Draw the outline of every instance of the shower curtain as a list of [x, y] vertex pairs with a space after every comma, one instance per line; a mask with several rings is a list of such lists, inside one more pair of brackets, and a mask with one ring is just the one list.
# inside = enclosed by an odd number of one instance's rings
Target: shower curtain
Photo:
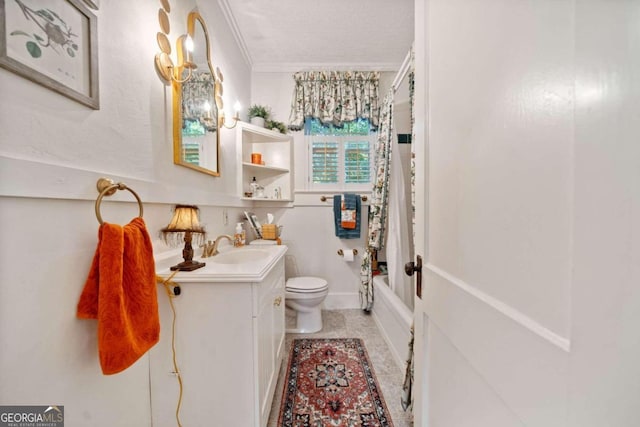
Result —
[[389, 183], [388, 222], [388, 228], [386, 240], [386, 256], [390, 287], [406, 306], [413, 310], [413, 281], [411, 277], [406, 275], [404, 271], [404, 263], [411, 261], [411, 245], [414, 241], [410, 236], [410, 229], [407, 219], [406, 211], [408, 206], [405, 194], [404, 170], [400, 151], [398, 146], [391, 151], [391, 163]]
[[379, 127], [375, 150], [375, 173], [369, 210], [368, 242], [361, 266], [361, 284], [360, 295], [362, 309], [368, 312], [372, 309], [374, 297], [373, 290], [371, 262], [374, 252], [382, 248], [385, 232], [385, 228], [388, 205], [389, 175], [391, 148], [393, 137], [394, 92], [391, 88], [385, 97], [380, 113]]
[[[369, 218], [368, 239], [366, 252], [363, 256], [361, 267], [361, 284], [360, 293], [362, 308], [366, 311], [371, 311], [374, 301], [371, 264], [373, 253], [382, 247], [388, 206], [390, 164], [392, 153], [394, 101], [395, 90], [391, 88], [385, 98], [380, 113], [379, 132], [375, 150], [375, 174], [370, 205]], [[414, 148], [416, 143], [414, 130], [415, 126], [414, 91], [414, 53], [412, 48], [410, 52], [410, 61], [409, 82], [412, 140], [411, 177], [411, 198], [412, 220], [413, 224], [412, 231], [415, 238], [415, 171]], [[405, 410], [411, 409], [413, 404], [412, 388], [414, 376], [413, 365], [413, 338], [414, 328], [412, 324], [410, 342], [401, 399], [401, 404]], [[394, 259], [393, 264], [400, 268], [405, 264]], [[395, 209], [399, 209], [402, 205], [398, 201], [393, 203]], [[392, 222], [408, 224], [403, 220], [405, 217]], [[398, 196], [404, 198], [404, 191], [396, 191]], [[399, 167], [395, 169], [400, 169], [399, 176], [402, 177], [402, 171]], [[399, 232], [392, 234], [403, 236]], [[412, 283], [409, 288], [412, 293]], [[396, 158], [396, 164], [400, 163]]]
[[[410, 105], [412, 145], [411, 150], [411, 169], [410, 173], [411, 187], [412, 228], [413, 238], [413, 242], [415, 242], [415, 213], [416, 199], [415, 194], [416, 190], [415, 175], [416, 170], [415, 155], [415, 149], [417, 142], [415, 138], [415, 72], [414, 68], [415, 60], [413, 46], [410, 53], [411, 57], [411, 69], [409, 73], [409, 87]], [[412, 322], [411, 331], [411, 337], [408, 346], [408, 354], [406, 363], [405, 374], [402, 390], [401, 403], [404, 410], [411, 410], [413, 406], [413, 395], [412, 393], [414, 377], [414, 338], [415, 326]]]

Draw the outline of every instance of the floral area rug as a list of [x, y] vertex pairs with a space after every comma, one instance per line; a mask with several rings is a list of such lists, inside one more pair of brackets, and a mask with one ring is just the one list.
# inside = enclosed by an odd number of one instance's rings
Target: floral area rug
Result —
[[292, 344], [278, 425], [282, 427], [360, 427], [394, 427], [379, 387], [363, 342], [356, 338], [340, 338], [338, 339], [295, 339]]

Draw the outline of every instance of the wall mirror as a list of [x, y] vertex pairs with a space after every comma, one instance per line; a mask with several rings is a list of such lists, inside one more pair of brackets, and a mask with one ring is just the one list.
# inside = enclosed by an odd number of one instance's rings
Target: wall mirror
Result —
[[173, 93], [173, 125], [174, 163], [214, 176], [220, 176], [219, 157], [219, 147], [220, 139], [218, 125], [218, 109], [214, 94], [216, 83], [216, 77], [210, 55], [211, 50], [208, 32], [205, 22], [197, 11], [193, 11], [188, 14], [187, 27], [187, 33], [193, 43], [193, 50], [188, 45], [185, 50], [187, 57], [185, 62], [191, 65], [180, 70], [180, 79], [172, 81]]

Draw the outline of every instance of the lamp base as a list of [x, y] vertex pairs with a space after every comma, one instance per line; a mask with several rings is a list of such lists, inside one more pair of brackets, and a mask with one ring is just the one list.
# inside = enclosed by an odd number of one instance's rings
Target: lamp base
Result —
[[169, 268], [172, 271], [178, 270], [179, 271], [192, 271], [200, 268], [205, 266], [207, 264], [195, 261], [189, 260], [191, 261], [185, 261], [178, 264]]

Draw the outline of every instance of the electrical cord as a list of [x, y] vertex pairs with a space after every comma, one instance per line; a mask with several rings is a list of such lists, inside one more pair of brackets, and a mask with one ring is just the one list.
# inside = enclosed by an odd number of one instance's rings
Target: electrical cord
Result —
[[183, 390], [183, 384], [179, 369], [178, 368], [175, 343], [176, 333], [176, 326], [177, 314], [173, 302], [173, 298], [177, 297], [180, 293], [180, 286], [171, 280], [179, 270], [175, 270], [166, 280], [156, 275], [156, 281], [164, 286], [168, 297], [172, 313], [173, 313], [172, 326], [172, 339], [171, 343], [172, 347], [172, 357], [174, 369], [173, 374], [175, 374], [179, 385], [179, 395], [175, 414], [178, 427], [182, 427], [179, 414], [182, 402]]

